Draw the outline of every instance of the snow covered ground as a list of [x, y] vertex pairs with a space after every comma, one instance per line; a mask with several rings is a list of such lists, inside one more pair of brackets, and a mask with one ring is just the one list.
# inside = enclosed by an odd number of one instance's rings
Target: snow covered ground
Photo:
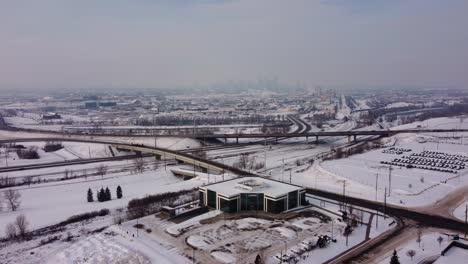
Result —
[[463, 221], [465, 221], [466, 217], [466, 213], [468, 208], [468, 199], [463, 203], [458, 206], [453, 212], [454, 217], [455, 217]]
[[[421, 231], [422, 233], [420, 242], [417, 241], [417, 235], [413, 240], [398, 246], [396, 249], [400, 262], [401, 263], [409, 264], [424, 263], [423, 260], [433, 257], [437, 257], [441, 252], [451, 241], [446, 235], [440, 232], [428, 231]], [[450, 253], [447, 257], [441, 257], [440, 260], [441, 262], [438, 260], [434, 263], [449, 263], [442, 260], [450, 260], [452, 264], [459, 263], [466, 263], [467, 250], [464, 250], [464, 254], [461, 254], [462, 258], [459, 258], [459, 256], [454, 256], [450, 257]], [[377, 263], [382, 264], [390, 263], [390, 259], [393, 252], [389, 252], [384, 256], [375, 262]], [[412, 258], [407, 254], [409, 250], [414, 250], [415, 254]], [[442, 239], [439, 245], [438, 238], [441, 237]], [[456, 253], [453, 255], [457, 255]]]
[[[21, 206], [17, 211], [13, 212], [6, 210], [0, 211], [0, 234], [4, 235], [4, 229], [6, 224], [12, 222], [18, 215], [23, 214], [30, 220], [32, 229], [36, 229], [42, 227], [54, 224], [64, 220], [73, 215], [105, 208], [112, 209], [126, 206], [131, 199], [151, 194], [191, 189], [207, 183], [207, 177], [200, 176], [186, 181], [179, 177], [174, 176], [170, 171], [170, 167], [165, 170], [164, 165], [155, 171], [148, 171], [137, 174], [132, 174], [128, 172], [106, 175], [102, 181], [100, 176], [50, 183], [34, 184], [29, 187], [24, 186], [12, 188], [18, 190], [21, 194]], [[86, 199], [86, 192], [90, 187], [95, 196], [99, 188], [105, 188], [108, 187], [111, 191], [113, 200], [105, 202], [97, 202], [88, 203]], [[124, 194], [122, 199], [115, 199], [116, 187], [120, 185]], [[214, 180], [213, 175], [211, 175], [211, 180]]]

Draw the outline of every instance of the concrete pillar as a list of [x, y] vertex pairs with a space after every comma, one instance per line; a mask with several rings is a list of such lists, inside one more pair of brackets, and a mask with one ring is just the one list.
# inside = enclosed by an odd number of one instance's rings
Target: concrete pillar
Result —
[[227, 138], [224, 138], [224, 144], [227, 144]]
[[353, 136], [353, 141], [356, 142], [356, 137], [358, 136], [354, 135]]
[[319, 142], [319, 136], [316, 136], [316, 138], [315, 143], [318, 144]]
[[352, 136], [348, 135], [348, 143], [352, 142], [351, 141], [351, 137]]
[[240, 139], [236, 138], [236, 144], [239, 144], [239, 140]]

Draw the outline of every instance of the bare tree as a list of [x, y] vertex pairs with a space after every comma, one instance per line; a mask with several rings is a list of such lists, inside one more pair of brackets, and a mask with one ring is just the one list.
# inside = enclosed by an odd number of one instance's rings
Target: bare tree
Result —
[[141, 158], [137, 158], [133, 160], [133, 162], [135, 169], [136, 172], [140, 173], [144, 171], [144, 160]]
[[411, 249], [406, 252], [407, 256], [409, 256], [411, 259], [411, 261], [416, 254], [416, 251]]
[[29, 223], [24, 214], [20, 214], [22, 215], [17, 216], [15, 222], [16, 226], [18, 230], [18, 233], [23, 239], [28, 231], [28, 229]]
[[20, 206], [21, 200], [20, 202], [21, 195], [18, 191], [10, 189], [9, 189], [4, 192], [4, 198], [6, 201], [10, 210], [14, 211], [18, 210], [16, 209]]
[[240, 156], [238, 161], [236, 162], [235, 162], [234, 166], [241, 169], [248, 169], [252, 166], [254, 161], [254, 157], [250, 157], [248, 153], [242, 153]]
[[103, 176], [107, 174], [108, 167], [106, 165], [102, 164], [98, 166], [97, 165], [96, 170], [97, 174], [101, 176], [102, 179], [103, 177]]
[[7, 237], [7, 238], [11, 239], [15, 239], [17, 235], [17, 233], [16, 226], [12, 223], [10, 223], [6, 225], [6, 228], [5, 233]]
[[28, 185], [29, 186], [31, 185], [33, 178], [31, 175], [27, 175], [29, 176], [25, 176], [23, 179], [23, 183]]

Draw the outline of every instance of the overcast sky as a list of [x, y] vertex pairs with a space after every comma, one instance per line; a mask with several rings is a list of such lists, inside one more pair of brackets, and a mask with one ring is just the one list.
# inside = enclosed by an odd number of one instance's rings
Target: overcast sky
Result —
[[160, 87], [197, 84], [208, 84], [233, 80], [253, 80], [276, 77], [283, 82], [300, 82], [312, 86], [455, 86], [466, 89], [468, 82], [468, 0], [28, 0], [0, 1], [0, 89], [48, 89]]

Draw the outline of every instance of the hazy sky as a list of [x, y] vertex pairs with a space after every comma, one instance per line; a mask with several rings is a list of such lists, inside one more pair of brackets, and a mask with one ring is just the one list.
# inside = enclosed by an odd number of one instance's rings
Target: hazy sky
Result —
[[468, 0], [462, 0], [63, 0], [5, 0], [0, 2], [0, 89], [89, 88], [161, 87], [179, 85], [204, 84], [234, 80], [253, 80], [277, 76], [283, 82], [301, 82], [309, 85], [356, 86], [423, 85], [468, 87]]

